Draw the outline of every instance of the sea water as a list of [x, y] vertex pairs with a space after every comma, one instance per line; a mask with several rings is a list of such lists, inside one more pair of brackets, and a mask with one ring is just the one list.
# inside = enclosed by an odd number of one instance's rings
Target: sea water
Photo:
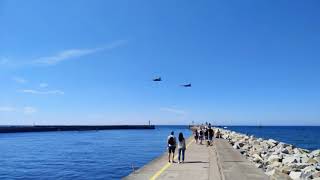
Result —
[[250, 135], [252, 135], [266, 139], [272, 139], [294, 145], [297, 147], [311, 150], [320, 149], [320, 126], [228, 126], [227, 129], [234, 130], [234, 131]]
[[119, 179], [131, 173], [134, 169], [138, 169], [150, 161], [163, 154], [166, 150], [167, 137], [173, 129], [177, 137], [180, 131], [187, 137], [191, 135], [191, 133], [187, 126], [158, 126], [153, 130], [116, 130], [94, 131], [76, 131], [54, 132], [12, 133], [0, 134], [0, 179], [33, 179], [45, 180], [70, 179]]
[[[0, 134], [0, 179], [37, 179], [55, 180], [60, 179], [119, 179], [131, 173], [133, 169], [137, 169], [163, 154], [166, 150], [167, 137], [172, 130], [174, 131], [176, 136], [182, 131], [187, 138], [191, 133], [187, 126], [156, 126], [156, 130], [116, 130], [94, 131], [84, 131], [25, 133], [14, 133]], [[248, 126], [228, 126], [228, 129], [267, 139], [271, 138], [276, 140], [295, 145], [295, 146], [312, 150], [320, 148], [320, 127], [300, 126], [264, 126], [260, 127]]]

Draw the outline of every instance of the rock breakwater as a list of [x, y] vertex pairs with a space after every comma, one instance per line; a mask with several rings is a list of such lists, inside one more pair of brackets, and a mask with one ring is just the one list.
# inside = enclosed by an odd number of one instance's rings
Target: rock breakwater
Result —
[[229, 141], [233, 148], [237, 149], [258, 168], [260, 168], [272, 179], [292, 179], [296, 180], [305, 179], [315, 179], [320, 180], [320, 149], [312, 151], [296, 147], [293, 145], [288, 144], [271, 139], [268, 140], [247, 135], [224, 129], [218, 128], [223, 138]]

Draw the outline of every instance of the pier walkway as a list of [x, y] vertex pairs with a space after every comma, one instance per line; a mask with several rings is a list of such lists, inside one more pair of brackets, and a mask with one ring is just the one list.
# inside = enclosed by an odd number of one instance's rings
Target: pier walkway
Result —
[[[166, 180], [166, 179], [203, 180], [253, 180], [265, 180], [270, 179], [263, 172], [263, 171], [255, 167], [252, 163], [247, 160], [225, 140], [223, 139], [214, 139], [214, 146], [209, 146], [196, 144], [192, 138], [189, 138], [187, 142], [186, 158], [184, 164], [172, 163], [168, 163], [167, 153], [152, 161], [148, 164], [124, 178], [125, 180], [162, 179]], [[177, 155], [175, 155], [176, 161], [177, 163]]]

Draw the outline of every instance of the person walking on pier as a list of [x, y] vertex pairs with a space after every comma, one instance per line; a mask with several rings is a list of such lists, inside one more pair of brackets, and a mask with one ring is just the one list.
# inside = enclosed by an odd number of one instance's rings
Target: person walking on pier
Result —
[[216, 133], [216, 137], [219, 138], [221, 138], [222, 137], [220, 132], [219, 129], [218, 129]]
[[208, 138], [208, 143], [211, 147], [212, 144], [214, 133], [213, 129], [210, 127], [208, 130], [209, 140]]
[[199, 139], [200, 143], [198, 143], [202, 145], [203, 136], [203, 132], [202, 128], [200, 128], [199, 133]]
[[183, 134], [181, 131], [179, 134], [178, 141], [179, 139], [178, 144], [178, 163], [180, 164], [181, 162], [184, 163], [185, 153], [186, 148], [185, 139], [183, 136]]
[[196, 143], [197, 145], [198, 142], [199, 134], [197, 129], [196, 128], [193, 132]]
[[207, 126], [204, 131], [204, 134], [205, 140], [208, 140], [208, 131]]
[[[169, 135], [167, 139], [168, 155], [168, 160], [169, 164], [170, 162], [174, 163], [174, 156], [176, 145], [176, 137], [174, 135], [174, 131], [172, 131], [170, 135]], [[172, 161], [170, 161], [170, 158], [172, 152]]]

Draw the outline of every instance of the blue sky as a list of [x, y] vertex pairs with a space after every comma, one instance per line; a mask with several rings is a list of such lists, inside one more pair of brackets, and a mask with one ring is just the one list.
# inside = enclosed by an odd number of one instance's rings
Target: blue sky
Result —
[[[192, 121], [199, 122], [207, 121], [219, 124], [261, 125], [320, 125], [320, 80], [320, 20], [319, 1], [271, 0], [190, 1], [108, 0], [49, 1], [41, 0], [20, 1], [16, 0], [0, 0], [0, 124], [145, 124], [149, 119], [155, 124], [187, 124]], [[164, 81], [156, 84], [150, 80], [159, 75]], [[191, 82], [193, 88], [181, 88], [179, 84]]]

